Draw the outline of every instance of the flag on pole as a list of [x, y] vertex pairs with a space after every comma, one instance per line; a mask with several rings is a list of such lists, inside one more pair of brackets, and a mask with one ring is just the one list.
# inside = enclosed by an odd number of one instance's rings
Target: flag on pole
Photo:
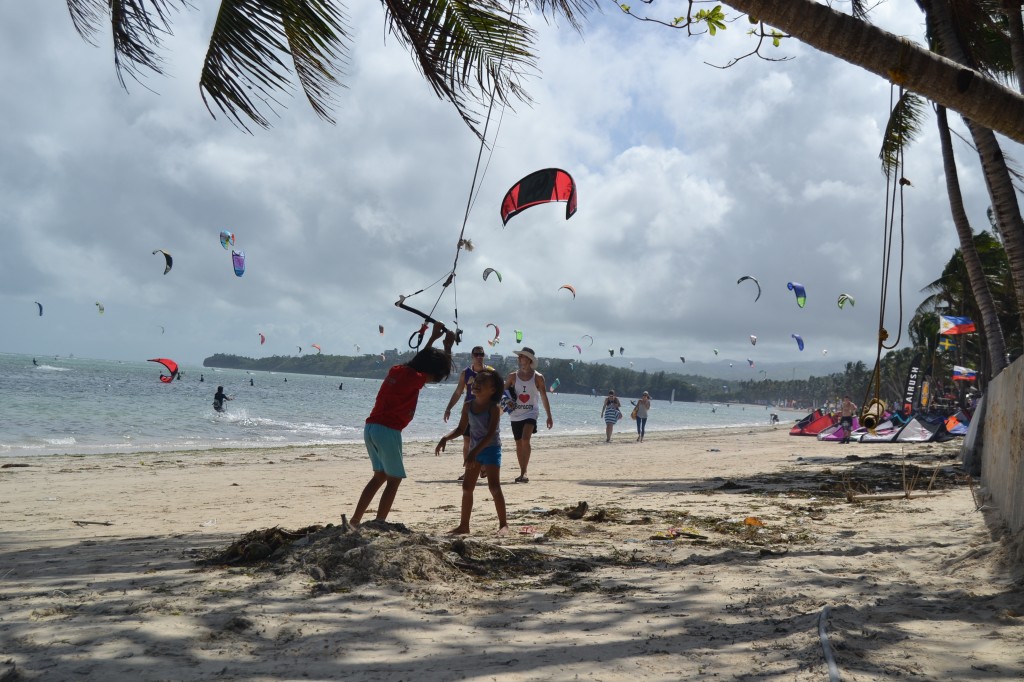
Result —
[[955, 381], [974, 381], [977, 379], [977, 375], [976, 371], [970, 368], [953, 365], [953, 375], [952, 379]]
[[950, 335], [970, 333], [975, 332], [976, 328], [974, 322], [970, 319], [965, 317], [945, 316], [940, 316], [940, 326], [939, 335]]
[[953, 341], [947, 337], [945, 337], [937, 344], [941, 349], [945, 351], [956, 350], [957, 344]]

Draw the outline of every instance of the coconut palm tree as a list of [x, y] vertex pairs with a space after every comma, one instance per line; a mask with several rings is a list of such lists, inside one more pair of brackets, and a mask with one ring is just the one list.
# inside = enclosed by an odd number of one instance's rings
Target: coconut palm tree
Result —
[[[212, 115], [215, 107], [240, 125], [270, 126], [268, 115], [281, 106], [279, 99], [297, 80], [312, 108], [324, 119], [331, 120], [334, 94], [341, 86], [352, 37], [341, 0], [221, 0], [200, 80], [200, 91]], [[534, 33], [517, 13], [515, 0], [381, 0], [388, 28], [408, 50], [438, 96], [452, 103], [465, 121], [473, 127], [479, 112], [477, 106], [492, 93], [500, 102], [528, 101], [522, 79], [535, 69]], [[762, 26], [772, 26], [824, 52], [864, 68], [1020, 142], [1024, 142], [1024, 97], [997, 82], [874, 26], [856, 16], [845, 15], [813, 0], [726, 0], [729, 5], [755, 19]], [[171, 30], [173, 12], [194, 8], [188, 0], [66, 0], [74, 25], [82, 37], [92, 41], [106, 23], [113, 37], [115, 65], [120, 78], [161, 71], [160, 51]], [[583, 14], [600, 6], [599, 0], [535, 0], [531, 5], [543, 14], [565, 17], [576, 29]], [[694, 13], [669, 24], [690, 29], [710, 20]]]
[[[977, 121], [965, 117], [965, 122], [970, 132], [981, 161], [992, 204], [992, 208], [999, 226], [1014, 283], [1018, 313], [1017, 327], [1024, 331], [1024, 288], [1024, 225], [1012, 180], [1001, 148], [993, 132]], [[966, 48], [984, 42], [980, 39], [968, 40], [971, 21], [955, 22], [946, 0], [918, 0], [919, 4], [925, 11], [929, 34], [935, 42], [938, 50], [961, 64], [989, 68], [992, 63], [979, 62]]]

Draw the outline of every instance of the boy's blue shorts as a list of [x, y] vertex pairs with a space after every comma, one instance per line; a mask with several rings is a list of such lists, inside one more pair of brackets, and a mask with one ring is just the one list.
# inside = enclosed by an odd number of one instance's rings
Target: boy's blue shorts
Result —
[[501, 445], [492, 446], [482, 449], [476, 456], [476, 460], [481, 466], [488, 465], [501, 467]]
[[364, 441], [370, 458], [373, 471], [385, 473], [388, 477], [401, 478], [406, 477], [402, 456], [402, 442], [401, 431], [377, 424], [364, 424]]

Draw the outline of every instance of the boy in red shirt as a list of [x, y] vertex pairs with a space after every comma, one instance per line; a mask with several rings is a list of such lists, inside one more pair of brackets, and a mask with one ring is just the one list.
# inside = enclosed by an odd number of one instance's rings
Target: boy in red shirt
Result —
[[[364, 439], [374, 472], [373, 476], [363, 489], [350, 522], [352, 526], [358, 526], [367, 508], [379, 489], [384, 486], [377, 510], [376, 521], [385, 521], [394, 501], [400, 482], [406, 477], [402, 457], [402, 443], [401, 432], [413, 419], [420, 389], [427, 383], [436, 383], [447, 379], [452, 369], [451, 349], [455, 341], [455, 333], [447, 330], [439, 323], [435, 323], [426, 347], [405, 364], [391, 367], [377, 395], [374, 407], [364, 426]], [[444, 351], [432, 347], [433, 342], [444, 335]]]

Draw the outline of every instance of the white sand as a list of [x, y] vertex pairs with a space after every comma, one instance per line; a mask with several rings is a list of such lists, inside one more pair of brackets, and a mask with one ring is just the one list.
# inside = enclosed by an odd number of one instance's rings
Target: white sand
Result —
[[[512, 535], [496, 539], [496, 516], [486, 486], [478, 487], [470, 547], [544, 552], [540, 568], [464, 574], [450, 566], [427, 580], [381, 576], [368, 583], [321, 582], [284, 561], [226, 568], [196, 566], [197, 549], [223, 549], [249, 530], [341, 522], [372, 472], [361, 447], [4, 459], [0, 476], [0, 680], [433, 680], [466, 679], [529, 680], [829, 679], [817, 629], [823, 607], [832, 610], [825, 626], [842, 680], [1024, 680], [1024, 594], [1003, 565], [1007, 551], [989, 529], [952, 457], [959, 444], [906, 446], [821, 443], [768, 428], [650, 434], [642, 445], [624, 430], [607, 446], [602, 437], [536, 437], [529, 484], [510, 484], [517, 473], [513, 444], [506, 443], [504, 477]], [[443, 533], [458, 524], [460, 455], [433, 456], [432, 443], [407, 444], [407, 472], [389, 521], [405, 523], [436, 557], [452, 549]], [[901, 490], [904, 461], [923, 470], [915, 488], [922, 493], [937, 466], [937, 491], [918, 498], [850, 503], [844, 490]], [[583, 520], [543, 512], [573, 507], [581, 500], [589, 504]], [[673, 528], [707, 537], [670, 536]], [[78, 526], [73, 520], [112, 523]]]

